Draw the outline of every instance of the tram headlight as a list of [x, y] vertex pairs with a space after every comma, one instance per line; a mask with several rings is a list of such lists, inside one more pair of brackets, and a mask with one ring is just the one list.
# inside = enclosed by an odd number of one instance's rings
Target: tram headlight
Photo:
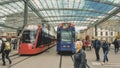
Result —
[[34, 47], [35, 46], [32, 46], [32, 50]]
[[61, 46], [64, 48], [70, 48], [70, 46], [68, 44], [67, 46], [65, 45]]
[[32, 50], [34, 47], [35, 43], [33, 41], [32, 46]]
[[63, 49], [64, 48], [67, 46], [63, 45]]
[[69, 48], [70, 48], [70, 46], [66, 46]]

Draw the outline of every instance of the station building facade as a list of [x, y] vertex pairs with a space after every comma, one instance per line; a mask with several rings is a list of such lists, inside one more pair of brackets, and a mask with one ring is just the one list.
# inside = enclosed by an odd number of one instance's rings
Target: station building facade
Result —
[[116, 37], [119, 33], [120, 32], [117, 32], [109, 30], [98, 28], [97, 27], [97, 31], [96, 29], [97, 33], [95, 33], [95, 28], [90, 28], [90, 29], [83, 31], [85, 32], [82, 31], [81, 30], [79, 35], [82, 35], [80, 36], [83, 40], [87, 34], [88, 35], [89, 35], [92, 40], [95, 36], [96, 37], [100, 40], [106, 39], [108, 42], [112, 43]]

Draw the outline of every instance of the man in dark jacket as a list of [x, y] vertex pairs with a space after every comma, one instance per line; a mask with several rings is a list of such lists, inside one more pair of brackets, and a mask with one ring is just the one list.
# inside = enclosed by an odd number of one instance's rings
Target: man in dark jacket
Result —
[[114, 45], [115, 50], [114, 48], [115, 51], [115, 54], [117, 54], [119, 49], [119, 43], [117, 39], [115, 39], [113, 43]]
[[74, 64], [74, 68], [86, 68], [86, 62], [87, 64], [86, 59], [86, 55], [83, 49], [82, 48], [83, 44], [81, 43], [83, 42], [78, 40], [76, 43], [76, 52], [74, 56], [74, 62], [75, 60]]
[[93, 41], [93, 46], [95, 50], [96, 57], [96, 61], [99, 61], [100, 59], [99, 52], [101, 45], [101, 43], [96, 37], [94, 43]]
[[13, 44], [14, 45], [13, 48], [15, 50], [17, 50], [17, 39], [14, 39]]
[[6, 46], [6, 44], [4, 43], [9, 42], [5, 39], [7, 38], [3, 38], [2, 40], [3, 42], [1, 48], [2, 58], [3, 64], [1, 65], [6, 65], [5, 58], [5, 56], [8, 60], [10, 65], [12, 63], [9, 57], [9, 54], [11, 50], [9, 48], [7, 51]]

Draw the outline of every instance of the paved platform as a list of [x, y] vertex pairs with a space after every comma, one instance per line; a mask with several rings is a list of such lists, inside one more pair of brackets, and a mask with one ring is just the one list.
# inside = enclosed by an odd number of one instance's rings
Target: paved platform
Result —
[[86, 50], [87, 60], [88, 60], [88, 64], [90, 67], [91, 68], [120, 68], [120, 50], [117, 55], [116, 53], [115, 55], [113, 46], [111, 46], [110, 50], [108, 55], [109, 63], [102, 64], [103, 58], [103, 52], [101, 47], [100, 52], [100, 61], [95, 61], [96, 59], [95, 52], [93, 48], [91, 51], [90, 50]]
[[[103, 58], [103, 52], [101, 47], [100, 52], [100, 61], [95, 61], [96, 58], [94, 50], [95, 49], [89, 50], [84, 51], [86, 52], [87, 60], [89, 62], [87, 62], [90, 68], [120, 68], [120, 50], [117, 55], [116, 53], [115, 55], [113, 45], [110, 49], [110, 51], [108, 55], [109, 61], [109, 63], [102, 64]], [[49, 50], [50, 52], [47, 53], [48, 52], [43, 53], [39, 55], [41, 56], [43, 54], [43, 57], [45, 57], [46, 53], [48, 54], [47, 55], [48, 57], [49, 56], [53, 54], [53, 57], [51, 58], [54, 58], [56, 54], [55, 51], [56, 50], [54, 46], [53, 48]], [[10, 54], [10, 56], [13, 56], [18, 54], [18, 50], [12, 50]], [[59, 58], [58, 56], [56, 61], [58, 62]], [[1, 59], [1, 53], [0, 55], [0, 61]], [[72, 64], [73, 65], [72, 61], [70, 64], [71, 65]], [[50, 53], [50, 55], [48, 55], [49, 54]], [[38, 59], [37, 57], [36, 59]], [[68, 63], [67, 61], [66, 63]], [[54, 54], [55, 54], [55, 55], [54, 56]], [[36, 57], [36, 56], [35, 55], [35, 57]], [[33, 56], [33, 58], [34, 58], [34, 57]], [[48, 61], [47, 60], [47, 62], [48, 62]], [[66, 66], [67, 68], [67, 65]], [[68, 67], [69, 67], [69, 66], [68, 65]], [[45, 55], [44, 55], [44, 54], [45, 54]], [[41, 58], [41, 59], [42, 59], [42, 58]]]

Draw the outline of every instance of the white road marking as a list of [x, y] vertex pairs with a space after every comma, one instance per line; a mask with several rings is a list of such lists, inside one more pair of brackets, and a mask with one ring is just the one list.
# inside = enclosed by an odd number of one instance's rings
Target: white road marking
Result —
[[93, 65], [101, 65], [101, 63], [99, 62], [92, 62]]

